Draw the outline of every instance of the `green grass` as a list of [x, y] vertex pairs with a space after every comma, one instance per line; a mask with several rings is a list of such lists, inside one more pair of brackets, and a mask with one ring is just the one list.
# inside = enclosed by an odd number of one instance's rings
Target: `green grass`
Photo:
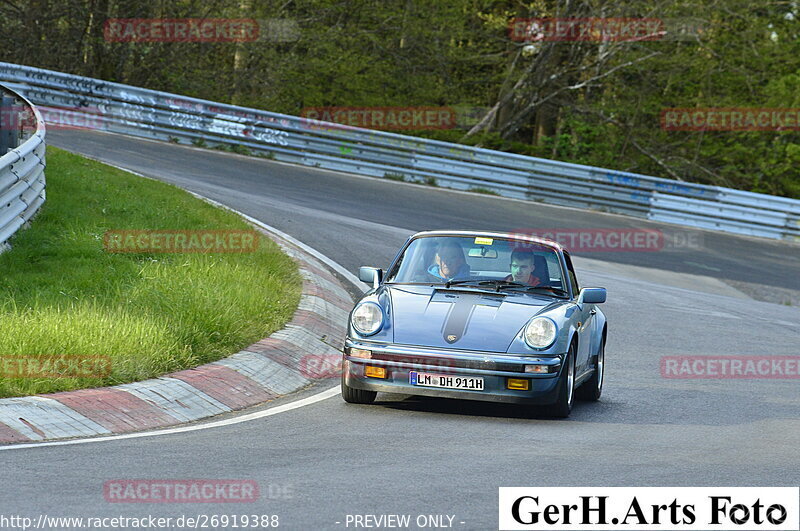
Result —
[[138, 254], [107, 253], [103, 248], [103, 234], [109, 230], [142, 229], [149, 230], [252, 229], [237, 216], [208, 204], [173, 186], [153, 181], [53, 148], [48, 148], [47, 202], [30, 227], [14, 236], [11, 250], [0, 255], [0, 360], [66, 355], [111, 357], [111, 373], [105, 378], [0, 378], [0, 396], [7, 397], [118, 384], [144, 379], [218, 360], [280, 329], [291, 318], [299, 302], [301, 279], [295, 263], [267, 238], [262, 237], [256, 252], [231, 254]]
[[390, 172], [385, 172], [384, 174], [384, 178], [387, 179], [391, 180], [404, 182], [406, 181], [406, 177], [402, 174]]
[[438, 182], [435, 178], [431, 177], [427, 177], [423, 179], [408, 178], [402, 174], [390, 172], [384, 172], [384, 178], [386, 179], [403, 182], [406, 182], [414, 184], [424, 184], [429, 186], [438, 187]]
[[481, 194], [499, 196], [500, 194], [496, 191], [481, 187], [472, 187], [468, 189], [468, 191]]

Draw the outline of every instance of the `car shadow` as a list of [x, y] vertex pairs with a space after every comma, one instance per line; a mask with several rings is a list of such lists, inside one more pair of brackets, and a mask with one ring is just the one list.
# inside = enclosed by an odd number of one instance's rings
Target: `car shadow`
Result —
[[[458, 415], [478, 417], [488, 417], [514, 419], [553, 420], [562, 420], [552, 416], [549, 407], [474, 401], [445, 398], [437, 398], [421, 396], [411, 396], [395, 395], [400, 399], [392, 400], [389, 395], [379, 395], [379, 398], [387, 399], [375, 401], [375, 405], [397, 410], [450, 415]], [[573, 416], [577, 411], [577, 406], [573, 411]]]
[[776, 402], [756, 395], [744, 396], [733, 392], [661, 389], [657, 394], [645, 388], [634, 389], [627, 388], [605, 393], [599, 401], [593, 402], [577, 400], [568, 419], [555, 418], [547, 406], [534, 406], [418, 396], [380, 394], [375, 404], [391, 409], [424, 413], [512, 419], [576, 421], [603, 424], [728, 426], [741, 425], [773, 419], [800, 419], [800, 411], [792, 401]]

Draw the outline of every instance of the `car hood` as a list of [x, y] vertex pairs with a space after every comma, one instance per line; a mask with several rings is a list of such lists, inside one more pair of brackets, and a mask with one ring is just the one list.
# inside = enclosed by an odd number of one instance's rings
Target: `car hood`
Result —
[[496, 352], [506, 352], [519, 331], [533, 316], [560, 302], [550, 298], [521, 293], [507, 292], [498, 293], [465, 289], [447, 289], [428, 286], [394, 286], [389, 289], [392, 324], [395, 344]]

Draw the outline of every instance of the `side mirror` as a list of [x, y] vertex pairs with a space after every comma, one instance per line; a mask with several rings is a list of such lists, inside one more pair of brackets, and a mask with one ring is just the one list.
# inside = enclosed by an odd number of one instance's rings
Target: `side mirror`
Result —
[[373, 288], [377, 288], [382, 280], [383, 276], [383, 269], [371, 267], [363, 266], [359, 270], [359, 280], [368, 284], [371, 284]]
[[583, 288], [580, 292], [578, 300], [578, 304], [581, 305], [584, 303], [595, 304], [600, 304], [606, 302], [607, 296], [607, 290], [604, 288]]

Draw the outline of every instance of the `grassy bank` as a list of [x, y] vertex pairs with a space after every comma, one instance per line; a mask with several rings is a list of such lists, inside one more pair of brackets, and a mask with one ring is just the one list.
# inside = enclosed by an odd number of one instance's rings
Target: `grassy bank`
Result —
[[[142, 178], [61, 150], [48, 147], [47, 202], [28, 230], [21, 231], [12, 241], [13, 249], [0, 255], [0, 364], [0, 396], [6, 397], [118, 384], [144, 379], [220, 359], [280, 329], [291, 317], [299, 301], [301, 282], [295, 263], [270, 240], [262, 237], [255, 252], [202, 254], [198, 253], [111, 253], [104, 250], [103, 235], [110, 230], [235, 230], [252, 228], [235, 215], [211, 206], [170, 185]], [[95, 377], [55, 377], [35, 361], [62, 355], [84, 357], [108, 357], [110, 374], [95, 371]], [[7, 377], [19, 374], [20, 363], [27, 364], [23, 377]]]

